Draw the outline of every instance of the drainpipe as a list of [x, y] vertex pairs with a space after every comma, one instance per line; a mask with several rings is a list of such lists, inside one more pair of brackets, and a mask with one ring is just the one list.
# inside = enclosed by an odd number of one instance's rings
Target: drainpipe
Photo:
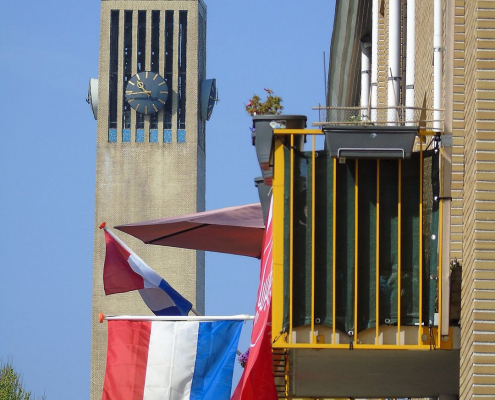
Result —
[[399, 82], [401, 78], [400, 75], [400, 19], [401, 15], [400, 4], [400, 0], [389, 0], [389, 43], [388, 66], [388, 117], [389, 125], [397, 125], [398, 117], [398, 111], [396, 107], [399, 105]]
[[442, 0], [434, 0], [434, 35], [433, 39], [434, 53], [434, 100], [433, 109], [434, 107], [433, 116], [433, 130], [439, 132], [441, 129], [441, 113], [442, 95], [441, 91], [442, 87], [442, 71], [443, 65], [442, 54], [443, 50], [442, 45], [443, 24], [442, 17]]
[[451, 190], [452, 174], [453, 108], [454, 84], [454, 53], [455, 13], [455, 3], [447, 2], [446, 5], [445, 58], [445, 105], [444, 130], [442, 137], [443, 154], [442, 165], [442, 182], [443, 214], [442, 261], [442, 298], [443, 309], [441, 321], [441, 335], [446, 337], [449, 333], [450, 311], [450, 256], [451, 245], [450, 241], [451, 233], [451, 212], [452, 194]]
[[[415, 0], [408, 0], [407, 5], [407, 43], [406, 66], [406, 109], [405, 111], [406, 121], [415, 121], [415, 111], [413, 108], [415, 105], [415, 93], [414, 89], [415, 81]], [[413, 122], [408, 122], [407, 125], [413, 125]]]
[[371, 55], [370, 50], [371, 44], [368, 40], [361, 42], [361, 108], [360, 112], [362, 120], [369, 120], [370, 118], [369, 108], [370, 90], [370, 72], [371, 74], [370, 65], [370, 59]]
[[378, 94], [377, 88], [378, 80], [378, 20], [379, 10], [378, 12], [379, 4], [379, 0], [373, 0], [372, 7], [372, 34], [371, 57], [371, 63], [372, 61], [371, 71], [371, 120], [375, 122], [377, 120], [377, 116]]

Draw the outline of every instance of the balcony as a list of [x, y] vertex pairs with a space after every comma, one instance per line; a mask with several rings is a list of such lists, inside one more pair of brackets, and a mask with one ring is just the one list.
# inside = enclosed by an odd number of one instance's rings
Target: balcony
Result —
[[[272, 308], [273, 351], [277, 355], [276, 370], [285, 372], [278, 382], [287, 397], [433, 397], [441, 393], [458, 393], [459, 331], [456, 320], [452, 319], [447, 330], [439, 328], [440, 321], [449, 320], [450, 303], [442, 294], [442, 270], [450, 267], [440, 264], [442, 249], [442, 200], [440, 196], [440, 148], [434, 132], [416, 127], [410, 157], [340, 157], [332, 152], [327, 139], [325, 149], [316, 149], [316, 138], [327, 130], [323, 129], [274, 129], [273, 175], [274, 227], [274, 266]], [[303, 149], [303, 137], [308, 141]], [[342, 126], [333, 121], [332, 127]]]

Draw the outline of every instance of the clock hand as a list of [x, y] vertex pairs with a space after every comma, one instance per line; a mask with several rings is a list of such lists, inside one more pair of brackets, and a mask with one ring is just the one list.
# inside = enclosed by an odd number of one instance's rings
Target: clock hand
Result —
[[126, 91], [126, 94], [147, 94], [149, 98], [151, 91], [143, 90], [142, 92], [138, 92]]
[[147, 94], [148, 97], [150, 97], [150, 93], [152, 92], [145, 90], [145, 88], [144, 83], [140, 81], [137, 82], [137, 87], [142, 90], [142, 92]]

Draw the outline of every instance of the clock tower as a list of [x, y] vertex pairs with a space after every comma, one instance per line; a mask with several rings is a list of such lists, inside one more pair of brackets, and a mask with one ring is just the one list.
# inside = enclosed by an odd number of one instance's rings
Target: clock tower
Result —
[[[106, 360], [107, 338], [106, 324], [98, 323], [98, 314], [115, 315], [121, 314], [134, 315], [151, 314], [137, 292], [105, 296], [102, 279], [105, 254], [104, 234], [98, 227], [103, 220], [110, 226], [203, 211], [205, 204], [205, 121], [209, 118], [216, 93], [215, 80], [205, 80], [206, 58], [206, 7], [202, 0], [102, 0], [99, 64], [99, 78], [91, 80], [88, 98], [97, 122], [97, 145], [95, 209], [92, 346], [91, 373], [91, 399], [101, 399]], [[147, 245], [129, 236], [116, 232], [136, 253], [200, 311], [204, 313], [204, 252]]]

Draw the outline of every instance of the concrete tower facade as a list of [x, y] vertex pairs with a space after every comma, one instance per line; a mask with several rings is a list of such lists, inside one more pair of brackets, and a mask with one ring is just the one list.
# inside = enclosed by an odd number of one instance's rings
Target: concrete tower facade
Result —
[[[101, 398], [106, 360], [107, 334], [106, 325], [98, 322], [98, 313], [139, 315], [151, 314], [137, 292], [105, 296], [102, 277], [105, 254], [104, 234], [97, 226], [103, 221], [110, 227], [120, 224], [203, 211], [205, 203], [205, 121], [201, 116], [199, 96], [201, 84], [205, 77], [206, 57], [206, 5], [200, 0], [124, 0], [114, 1], [102, 0], [101, 21], [97, 118], [97, 142], [92, 336], [91, 399]], [[204, 252], [145, 245], [132, 237], [120, 234], [121, 238], [147, 263], [200, 311], [204, 313]], [[128, 101], [129, 82], [137, 73], [143, 79], [147, 73], [153, 77], [157, 74], [167, 82], [160, 89], [167, 88], [166, 100], [158, 104], [158, 112], [152, 104], [145, 111]]]

